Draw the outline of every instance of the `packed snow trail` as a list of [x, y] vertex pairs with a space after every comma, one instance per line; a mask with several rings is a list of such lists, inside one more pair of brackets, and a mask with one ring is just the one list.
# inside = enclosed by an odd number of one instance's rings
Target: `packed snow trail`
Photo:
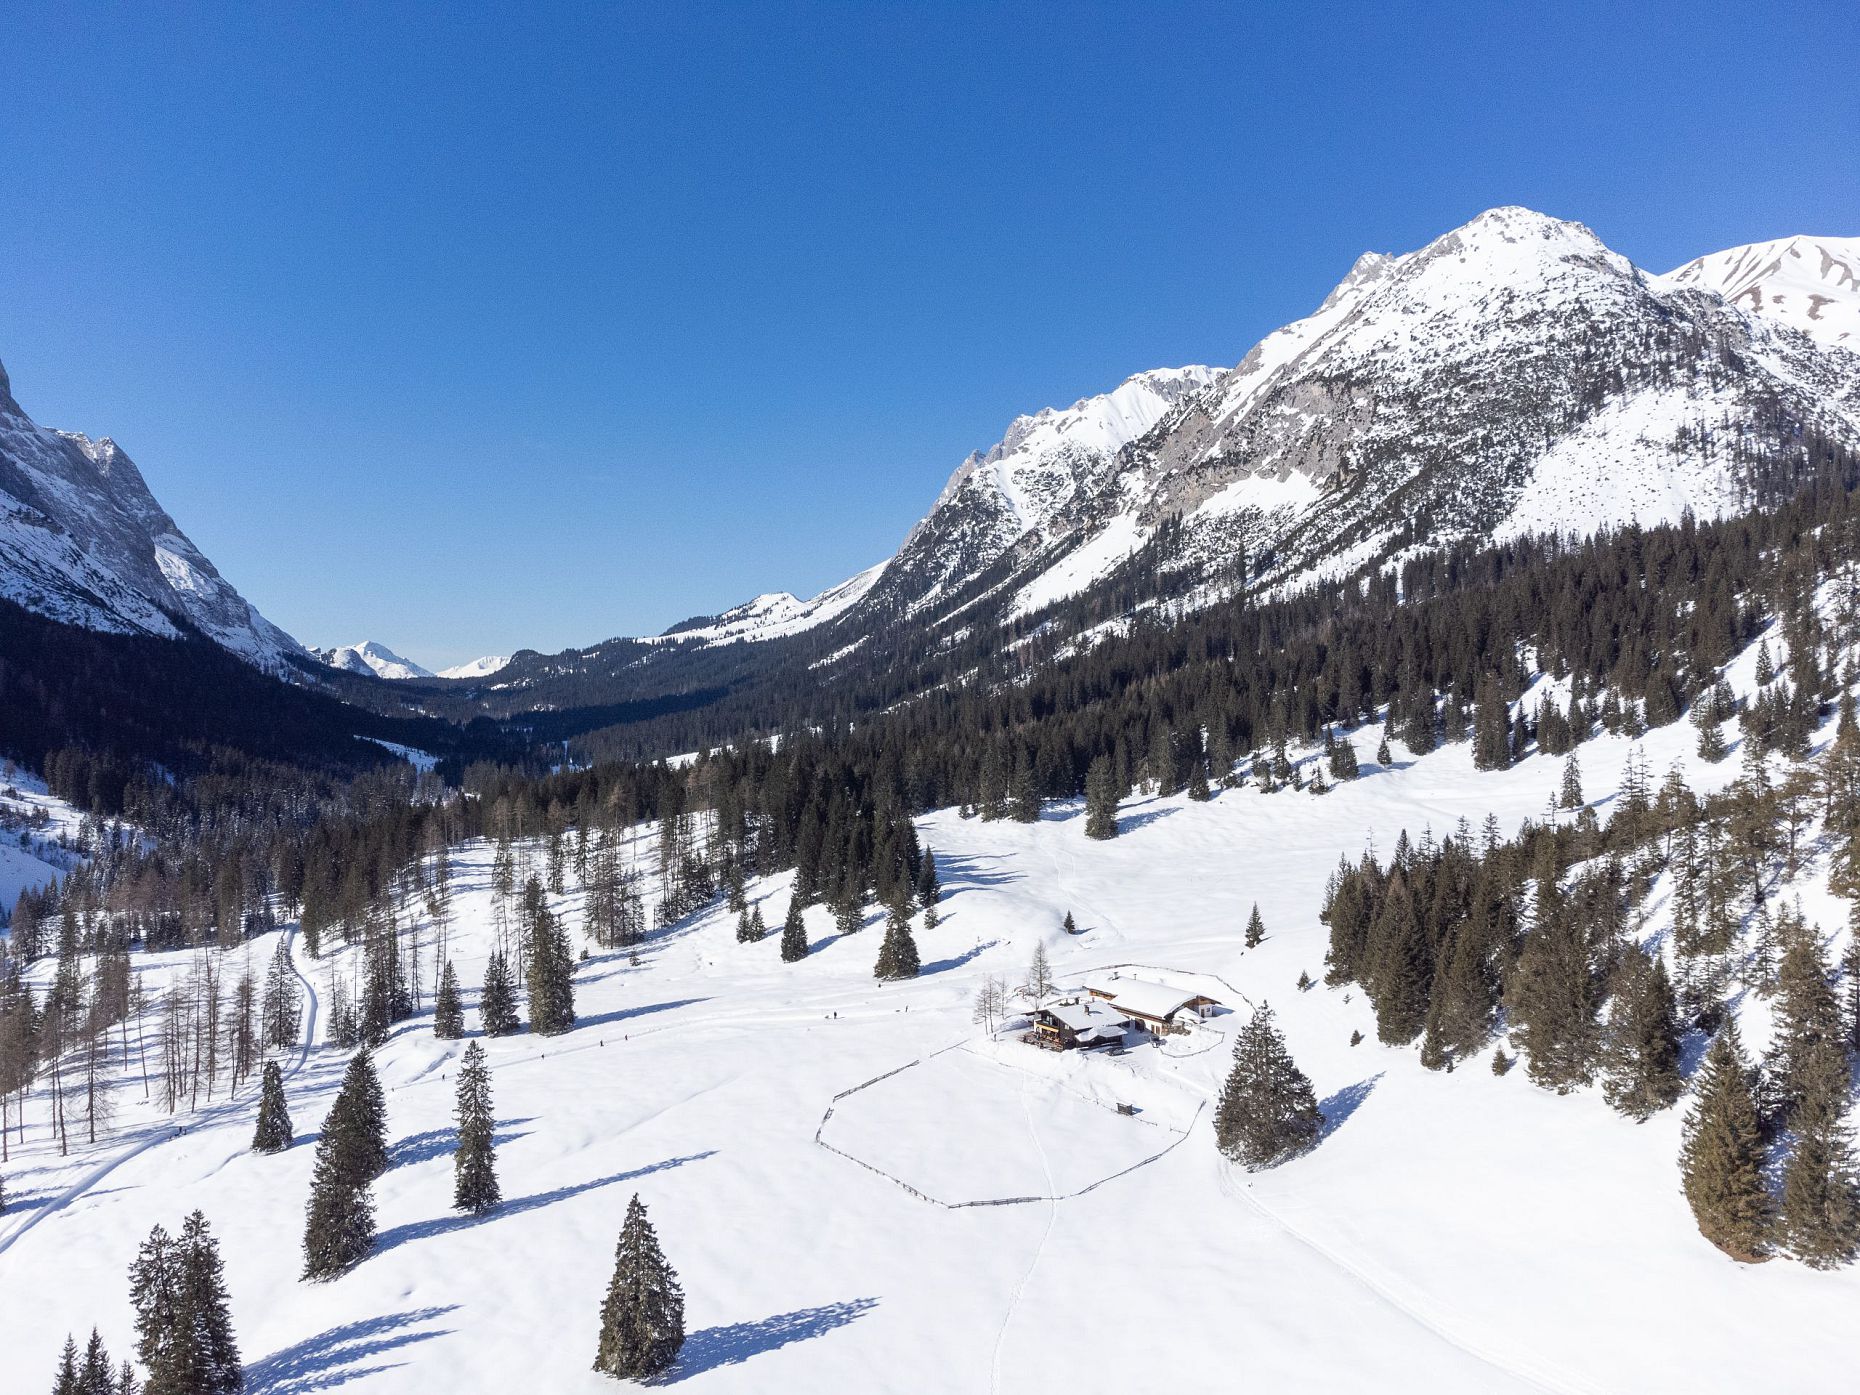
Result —
[[1260, 1199], [1251, 1185], [1238, 1185], [1222, 1164], [1221, 1191], [1244, 1199], [1258, 1214], [1300, 1244], [1351, 1277], [1379, 1299], [1455, 1349], [1547, 1395], [1606, 1395], [1604, 1389], [1547, 1364], [1508, 1357], [1462, 1337], [1418, 1306], [1419, 1295], [1402, 1296], [1399, 1285], [1378, 1278], [1285, 1219], [1278, 1211]]
[[[255, 1098], [233, 1098], [189, 1116], [186, 1125], [155, 1125], [147, 1137], [96, 1165], [60, 1194], [32, 1210], [6, 1234], [0, 1236], [0, 1256], [6, 1253], [17, 1241], [49, 1216], [66, 1210], [123, 1165], [165, 1143], [180, 1137], [188, 1128], [216, 1123], [255, 1103]], [[288, 964], [304, 990], [303, 1028], [296, 1058], [284, 1073], [286, 1079], [297, 1076], [308, 1063], [315, 1037], [320, 1002], [313, 986], [297, 965], [295, 952], [296, 928], [285, 931]]]
[[1046, 1190], [1049, 1196], [1047, 1221], [1026, 1268], [1013, 1290], [997, 1336], [991, 1369], [991, 1395], [996, 1395], [1000, 1388], [1001, 1363], [1006, 1337], [1015, 1313], [1050, 1238], [1057, 1219], [1059, 1205], [1048, 1156], [1026, 1096], [1028, 1077], [1022, 1076], [1019, 1089], [1020, 1101], [1030, 1134], [1033, 1138], [1047, 1183]]

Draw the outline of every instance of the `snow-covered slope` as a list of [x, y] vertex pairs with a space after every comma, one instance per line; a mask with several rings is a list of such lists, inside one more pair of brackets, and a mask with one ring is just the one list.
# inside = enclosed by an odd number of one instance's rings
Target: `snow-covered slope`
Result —
[[465, 679], [487, 677], [499, 671], [510, 662], [510, 656], [480, 656], [480, 658], [439, 670], [435, 676], [451, 679]]
[[13, 398], [4, 368], [0, 366], [0, 596], [59, 621], [101, 631], [173, 637], [184, 623], [258, 667], [279, 672], [304, 649], [259, 613], [213, 567], [155, 500], [132, 461], [113, 441], [44, 429], [33, 422]]
[[[785, 965], [775, 937], [742, 945], [723, 906], [649, 936], [638, 959], [596, 948], [576, 972], [578, 1027], [561, 1038], [488, 1038], [504, 1205], [481, 1219], [452, 1211], [452, 1108], [461, 1043], [434, 1039], [429, 1004], [379, 1050], [393, 1165], [378, 1184], [374, 1253], [335, 1283], [302, 1284], [298, 1244], [318, 1129], [341, 1073], [343, 1054], [322, 1046], [283, 1055], [299, 1144], [274, 1158], [251, 1154], [252, 1090], [207, 1104], [177, 1133], [128, 1072], [117, 1133], [61, 1159], [49, 1133], [41, 1078], [7, 1172], [11, 1209], [0, 1221], [0, 1340], [11, 1388], [45, 1388], [65, 1333], [96, 1324], [113, 1352], [133, 1346], [125, 1268], [148, 1229], [202, 1208], [223, 1245], [234, 1321], [253, 1393], [532, 1390], [575, 1395], [616, 1389], [588, 1369], [616, 1233], [629, 1196], [641, 1194], [687, 1292], [689, 1337], [676, 1376], [680, 1390], [769, 1394], [831, 1390], [979, 1395], [1039, 1381], [1057, 1389], [1150, 1388], [1161, 1360], [1177, 1386], [1206, 1390], [1574, 1395], [1840, 1390], [1848, 1384], [1860, 1270], [1734, 1264], [1700, 1237], [1679, 1188], [1680, 1105], [1637, 1125], [1610, 1110], [1594, 1086], [1562, 1097], [1489, 1069], [1490, 1049], [1450, 1073], [1423, 1070], [1414, 1049], [1383, 1048], [1361, 991], [1294, 985], [1323, 971], [1322, 885], [1339, 860], [1496, 813], [1507, 831], [1543, 814], [1562, 761], [1535, 754], [1506, 772], [1477, 773], [1464, 744], [1416, 757], [1394, 742], [1394, 761], [1326, 794], [1221, 790], [1213, 800], [1135, 798], [1116, 841], [1087, 840], [1079, 808], [1060, 805], [1030, 826], [936, 813], [919, 822], [946, 886], [941, 925], [917, 931], [925, 974], [901, 985], [873, 981], [881, 917], [843, 936], [820, 905], [805, 910], [813, 952]], [[1037, 943], [1069, 986], [1114, 968], [1203, 988], [1233, 1010], [1167, 1047], [1058, 1058], [978, 1028], [968, 1005], [986, 973], [1019, 983]], [[1266, 1173], [1240, 1173], [1215, 1153], [1209, 1117], [1238, 1021], [1269, 1001], [1327, 1119], [1315, 1150]], [[451, 954], [469, 991], [496, 942], [488, 845], [456, 849]], [[1649, 731], [1639, 755], [1656, 772], [1678, 763], [1701, 794], [1723, 788], [1739, 763], [1700, 764], [1689, 722]], [[1600, 734], [1580, 747], [1584, 791], [1605, 819], [1635, 743]], [[1848, 932], [1821, 855], [1795, 885], [1838, 956]], [[1663, 879], [1630, 932], [1639, 944], [1670, 955], [1671, 887]], [[152, 1003], [189, 971], [190, 953], [136, 958]], [[297, 962], [319, 993], [355, 971], [355, 948]], [[748, 898], [779, 926], [790, 897], [787, 874], [751, 881]], [[655, 896], [653, 829], [638, 828], [624, 850]], [[1768, 1042], [1767, 1007], [1742, 994], [1748, 1050]], [[429, 975], [433, 931], [417, 898], [399, 922], [424, 934]], [[581, 893], [552, 899], [581, 946]], [[1257, 902], [1268, 938], [1247, 950], [1240, 932]], [[160, 1062], [160, 1015], [149, 1013], [150, 1059]], [[1749, 652], [1731, 673], [1750, 692]], [[271, 938], [249, 949], [261, 974]]]
[[332, 667], [355, 673], [370, 674], [384, 679], [397, 680], [428, 678], [440, 676], [402, 657], [378, 642], [365, 641], [358, 644], [313, 650], [314, 656]]
[[711, 641], [770, 638], [834, 620], [849, 645], [899, 618], [921, 615], [992, 567], [1005, 578], [989, 591], [998, 617], [1023, 615], [1098, 584], [1175, 518], [1183, 523], [1163, 564], [1209, 580], [1280, 583], [1372, 565], [1402, 548], [1541, 530], [1586, 533], [1611, 525], [1719, 515], [1748, 501], [1753, 461], [1788, 460], [1808, 435], [1860, 447], [1860, 355], [1844, 348], [1860, 319], [1860, 239], [1802, 238], [1712, 254], [1667, 276], [1649, 276], [1580, 224], [1512, 206], [1489, 211], [1410, 254], [1364, 254], [1311, 316], [1271, 333], [1230, 370], [1193, 367], [1140, 373], [1106, 394], [1016, 419], [996, 445], [966, 458], [891, 560], [832, 591], [846, 606], [768, 596], [672, 636]]
[[765, 593], [715, 616], [686, 621], [657, 636], [647, 637], [638, 642], [654, 643], [663, 641], [717, 643], [766, 640], [796, 634], [836, 619], [863, 600], [888, 564], [877, 564], [805, 601], [787, 592]]
[[1696, 259], [1659, 279], [1664, 285], [1710, 290], [1742, 308], [1787, 324], [1826, 344], [1860, 352], [1860, 239], [1798, 236], [1728, 249]]

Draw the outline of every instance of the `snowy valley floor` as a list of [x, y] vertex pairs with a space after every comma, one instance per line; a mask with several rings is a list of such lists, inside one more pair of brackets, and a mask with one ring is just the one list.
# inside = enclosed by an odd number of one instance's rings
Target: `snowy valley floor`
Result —
[[[1131, 801], [1114, 843], [1088, 843], [1079, 807], [1058, 806], [1036, 825], [966, 821], [947, 810], [919, 822], [944, 876], [943, 924], [917, 933], [926, 972], [911, 984], [879, 986], [871, 973], [883, 929], [835, 938], [824, 907], [808, 912], [812, 954], [798, 966], [780, 963], [776, 937], [742, 946], [723, 907], [649, 939], [638, 966], [599, 951], [577, 972], [578, 1027], [566, 1038], [489, 1040], [505, 1206], [480, 1221], [450, 1211], [452, 1074], [461, 1045], [433, 1039], [429, 1006], [379, 1053], [396, 1164], [377, 1186], [379, 1242], [366, 1263], [333, 1284], [300, 1284], [300, 1231], [314, 1147], [343, 1059], [319, 1045], [287, 1083], [299, 1142], [276, 1158], [250, 1155], [251, 1091], [229, 1111], [167, 1122], [126, 1107], [119, 1135], [84, 1156], [48, 1158], [39, 1113], [6, 1176], [13, 1209], [0, 1219], [0, 1387], [47, 1386], [66, 1331], [100, 1327], [113, 1352], [132, 1349], [125, 1271], [142, 1235], [202, 1207], [220, 1238], [252, 1393], [614, 1390], [591, 1370], [598, 1310], [626, 1200], [640, 1192], [687, 1289], [689, 1338], [674, 1383], [702, 1392], [976, 1392], [1182, 1386], [1246, 1391], [1677, 1392], [1845, 1388], [1860, 1273], [1732, 1264], [1698, 1237], [1678, 1187], [1679, 1110], [1635, 1126], [1590, 1092], [1559, 1098], [1477, 1060], [1449, 1075], [1424, 1072], [1413, 1050], [1381, 1049], [1362, 993], [1293, 985], [1323, 971], [1322, 887], [1340, 857], [1496, 812], [1508, 831], [1544, 810], [1561, 762], [1536, 756], [1505, 774], [1474, 774], [1464, 745], [1367, 776], [1326, 796], [1229, 790], [1203, 806], [1178, 798]], [[1271, 1172], [1249, 1176], [1215, 1155], [1208, 1116], [1228, 1052], [1058, 1058], [987, 1036], [970, 1021], [970, 997], [985, 972], [1018, 979], [1041, 938], [1064, 984], [1097, 967], [1129, 963], [1216, 976], [1235, 989], [1237, 1014], [1269, 999], [1328, 1116], [1316, 1151]], [[455, 957], [472, 1011], [490, 941], [489, 850], [475, 843], [458, 854]], [[931, 1202], [816, 1142], [821, 1137], [944, 1201], [1063, 1195], [1143, 1163], [1070, 1199], [954, 1209]], [[1590, 795], [1614, 789], [1631, 744], [1603, 736], [1580, 747]], [[1655, 778], [1696, 739], [1686, 723], [1653, 732], [1641, 743]], [[785, 876], [751, 886], [773, 928], [787, 910]], [[1270, 938], [1244, 951], [1240, 930], [1257, 900]], [[1736, 758], [1689, 775], [1704, 790], [1732, 779]], [[915, 1060], [919, 1065], [835, 1104], [837, 1094]], [[1832, 932], [1839, 908], [1809, 896], [1806, 911]], [[327, 968], [298, 958], [309, 981], [326, 995]], [[557, 899], [578, 932], [579, 896]], [[1068, 909], [1085, 933], [1059, 932]]]

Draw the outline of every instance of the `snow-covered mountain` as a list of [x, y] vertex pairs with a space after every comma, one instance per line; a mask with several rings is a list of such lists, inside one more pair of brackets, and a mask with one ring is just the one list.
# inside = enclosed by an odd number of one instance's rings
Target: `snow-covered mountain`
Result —
[[510, 662], [510, 656], [489, 655], [439, 670], [435, 676], [450, 679], [467, 679], [487, 677], [499, 671]]
[[1800, 238], [1719, 252], [1662, 277], [1646, 274], [1580, 224], [1508, 206], [1489, 211], [1412, 253], [1363, 255], [1311, 316], [1271, 333], [1230, 370], [1194, 367], [1143, 372], [1104, 394], [1014, 420], [1000, 442], [965, 459], [895, 556], [808, 603], [770, 595], [666, 637], [721, 642], [775, 638], [837, 620], [848, 638], [926, 611], [993, 567], [1000, 615], [1025, 614], [1095, 585], [1177, 519], [1168, 565], [1214, 579], [1278, 583], [1354, 570], [1422, 545], [1546, 530], [1585, 533], [1610, 525], [1718, 515], [1747, 501], [1760, 463], [1787, 460], [1818, 439], [1860, 446], [1860, 281], [1860, 239]]
[[404, 658], [376, 641], [364, 641], [358, 644], [311, 650], [315, 656], [329, 666], [349, 672], [373, 675], [384, 679], [397, 680], [428, 678], [437, 676], [434, 672]]
[[1733, 248], [1697, 259], [1659, 279], [1668, 286], [1707, 289], [1748, 310], [1788, 323], [1822, 342], [1860, 352], [1860, 238], [1827, 238], [1799, 236]]
[[174, 637], [188, 626], [261, 668], [281, 673], [305, 651], [293, 638], [267, 620], [226, 581], [155, 500], [133, 462], [113, 441], [47, 429], [33, 422], [11, 395], [9, 379], [0, 366], [0, 596], [62, 622], [106, 632]]

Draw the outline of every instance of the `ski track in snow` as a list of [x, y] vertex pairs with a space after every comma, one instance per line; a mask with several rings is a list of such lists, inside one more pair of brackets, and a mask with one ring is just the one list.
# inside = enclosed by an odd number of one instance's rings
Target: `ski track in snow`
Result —
[[[31, 1210], [16, 1227], [0, 1237], [0, 1255], [4, 1255], [17, 1241], [50, 1216], [64, 1212], [123, 1165], [185, 1135], [188, 1129], [217, 1123], [241, 1111], [256, 1107], [256, 1096], [241, 1099], [234, 1097], [191, 1116], [187, 1124], [163, 1128], [96, 1165], [58, 1196]], [[314, 986], [298, 966], [296, 956], [297, 928], [286, 929], [287, 959], [306, 996], [302, 1018], [303, 1028], [296, 1058], [284, 1073], [286, 1079], [294, 1078], [308, 1065], [314, 1041], [320, 1004]]]
[[1024, 1271], [1011, 1293], [996, 1340], [991, 1367], [991, 1395], [999, 1395], [1001, 1366], [1006, 1337], [1022, 1298], [1056, 1225], [1059, 1202], [1048, 1156], [1027, 1100], [1028, 1076], [1023, 1075], [1019, 1083], [1020, 1102], [1029, 1132], [1033, 1139], [1046, 1180], [1048, 1213], [1045, 1226]]
[[1525, 1361], [1503, 1354], [1458, 1334], [1445, 1320], [1429, 1315], [1420, 1296], [1409, 1286], [1377, 1278], [1361, 1266], [1310, 1236], [1257, 1196], [1251, 1184], [1237, 1185], [1224, 1164], [1220, 1187], [1225, 1194], [1239, 1197], [1264, 1219], [1362, 1286], [1391, 1308], [1457, 1350], [1538, 1391], [1554, 1395], [1608, 1395], [1604, 1389], [1539, 1361]]

